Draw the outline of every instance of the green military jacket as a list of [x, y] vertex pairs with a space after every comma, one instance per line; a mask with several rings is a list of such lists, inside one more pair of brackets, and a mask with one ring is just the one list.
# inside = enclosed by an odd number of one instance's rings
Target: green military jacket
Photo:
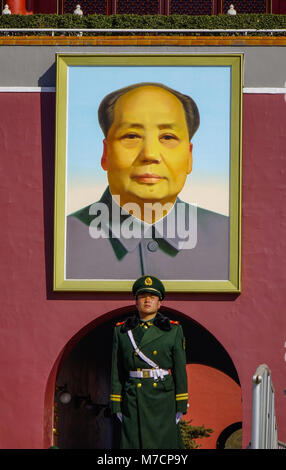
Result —
[[[142, 327], [138, 314], [115, 326], [114, 333], [111, 390], [111, 407], [112, 413], [122, 412], [121, 441], [121, 448], [128, 449], [176, 449], [183, 448], [179, 427], [176, 423], [176, 412], [186, 413], [188, 400], [186, 367], [185, 344], [182, 328], [178, 322], [173, 322], [158, 312], [153, 322]], [[129, 371], [152, 368], [137, 355], [126, 332], [131, 329], [137, 345], [144, 354], [163, 369], [168, 369], [171, 373], [158, 380], [151, 378], [129, 378]]]

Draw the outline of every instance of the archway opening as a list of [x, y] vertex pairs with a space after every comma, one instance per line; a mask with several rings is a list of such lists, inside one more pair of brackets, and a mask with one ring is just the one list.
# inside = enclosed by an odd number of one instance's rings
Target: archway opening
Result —
[[[126, 308], [114, 321], [114, 317], [97, 326], [91, 325], [90, 328], [64, 357], [58, 367], [56, 379], [54, 429], [54, 445], [63, 449], [117, 449], [119, 445], [120, 425], [119, 421], [110, 415], [109, 403], [112, 347], [114, 325], [116, 321], [123, 321], [130, 313], [130, 308]], [[213, 429], [212, 437], [203, 439], [198, 442], [201, 448], [216, 448], [217, 439], [221, 432], [234, 422], [241, 421], [241, 398], [239, 378], [237, 372], [229, 354], [210, 332], [196, 322], [176, 311], [165, 308], [160, 310], [171, 319], [179, 321], [182, 326], [186, 340], [186, 351], [190, 401], [190, 408], [184, 419], [188, 421], [192, 419], [192, 425], [209, 427]], [[224, 419], [219, 419], [220, 415], [224, 415]]]

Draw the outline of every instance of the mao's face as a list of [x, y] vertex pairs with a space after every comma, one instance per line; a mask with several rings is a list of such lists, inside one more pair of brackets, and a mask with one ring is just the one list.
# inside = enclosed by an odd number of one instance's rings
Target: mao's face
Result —
[[115, 105], [113, 122], [104, 145], [104, 151], [102, 159], [102, 166], [108, 173], [108, 177], [111, 193], [120, 196], [120, 204], [122, 205], [128, 202], [174, 202], [184, 185], [186, 178], [192, 167], [192, 156], [187, 125], [183, 106], [177, 97], [164, 89], [152, 86], [145, 86], [130, 91], [118, 99]]

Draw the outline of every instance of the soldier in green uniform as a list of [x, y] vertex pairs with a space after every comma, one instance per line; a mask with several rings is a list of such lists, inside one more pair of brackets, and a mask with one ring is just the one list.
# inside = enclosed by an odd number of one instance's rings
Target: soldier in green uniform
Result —
[[178, 321], [172, 321], [158, 311], [165, 294], [165, 290], [161, 281], [153, 276], [142, 276], [134, 283], [132, 292], [136, 299], [137, 312], [124, 322], [117, 323], [114, 330], [114, 337], [112, 362], [111, 405], [112, 413], [116, 414], [122, 423], [121, 428], [121, 449], [179, 449], [184, 448], [178, 424], [182, 414], [186, 414], [188, 401], [186, 368], [185, 343], [182, 328]]

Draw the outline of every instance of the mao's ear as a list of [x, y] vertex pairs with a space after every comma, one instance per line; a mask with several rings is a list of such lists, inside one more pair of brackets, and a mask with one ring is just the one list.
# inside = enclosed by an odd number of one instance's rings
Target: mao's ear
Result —
[[192, 154], [193, 146], [193, 145], [190, 141], [189, 152], [189, 161], [187, 174], [190, 174], [192, 170], [193, 160]]
[[101, 161], [101, 165], [103, 169], [103, 170], [107, 171], [108, 167], [107, 150], [107, 142], [105, 138], [103, 141], [103, 151]]

